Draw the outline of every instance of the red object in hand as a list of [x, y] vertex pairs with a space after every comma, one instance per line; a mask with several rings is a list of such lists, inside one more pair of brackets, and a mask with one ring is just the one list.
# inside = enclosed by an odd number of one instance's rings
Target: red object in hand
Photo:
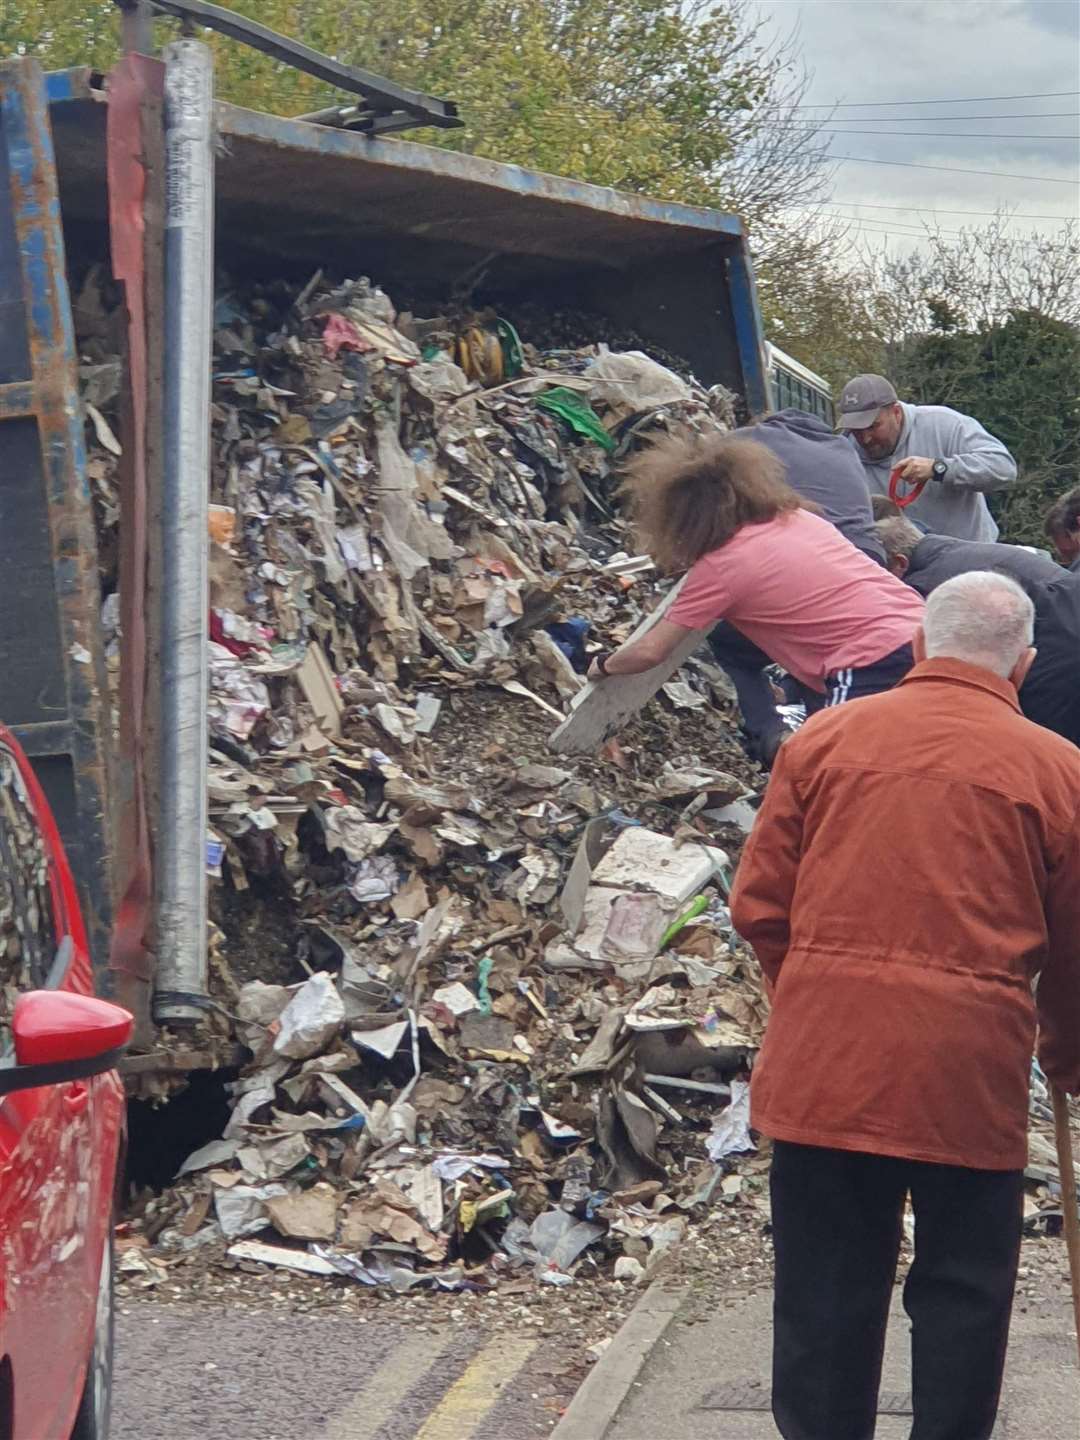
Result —
[[893, 469], [890, 474], [888, 491], [889, 499], [901, 508], [905, 508], [917, 500], [923, 491], [927, 482], [923, 481], [916, 482], [910, 489], [902, 493], [899, 488], [904, 482], [900, 473], [901, 466]]

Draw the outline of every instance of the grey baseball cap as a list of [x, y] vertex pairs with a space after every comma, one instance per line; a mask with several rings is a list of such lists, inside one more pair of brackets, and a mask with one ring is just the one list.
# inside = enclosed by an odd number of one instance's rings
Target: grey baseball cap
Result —
[[882, 408], [898, 402], [898, 396], [893, 386], [885, 377], [874, 374], [864, 374], [855, 377], [844, 386], [840, 400], [837, 428], [844, 430], [864, 429], [871, 425]]

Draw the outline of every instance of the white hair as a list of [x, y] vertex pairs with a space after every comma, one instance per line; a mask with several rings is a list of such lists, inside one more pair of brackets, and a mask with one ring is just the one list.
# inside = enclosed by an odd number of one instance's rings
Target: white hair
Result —
[[909, 561], [925, 535], [912, 522], [902, 515], [886, 517], [876, 522], [875, 529], [890, 561], [901, 556]]
[[1034, 641], [1034, 605], [1021, 586], [1004, 574], [988, 571], [973, 571], [953, 577], [933, 591], [927, 602], [924, 623], [927, 657], [951, 657], [986, 669], [1003, 678], [1008, 677], [1025, 651]]

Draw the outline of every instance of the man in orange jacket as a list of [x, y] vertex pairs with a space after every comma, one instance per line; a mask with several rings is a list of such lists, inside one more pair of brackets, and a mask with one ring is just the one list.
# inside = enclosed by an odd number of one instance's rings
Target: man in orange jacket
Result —
[[784, 1440], [869, 1440], [874, 1427], [888, 1309], [907, 1195], [916, 1216], [915, 1256], [903, 1297], [912, 1325], [914, 1440], [988, 1440], [995, 1424], [1019, 1251], [1030, 1066], [1038, 1022], [1040, 1062], [1051, 1081], [1080, 1094], [1080, 751], [1021, 715], [1016, 694], [1032, 661], [1033, 605], [1018, 585], [1001, 575], [975, 571], [946, 582], [930, 595], [913, 669], [895, 690], [817, 715], [783, 747], [737, 875], [732, 901], [734, 925], [756, 952], [772, 993], [773, 1010], [752, 1083], [752, 1124], [775, 1141], [771, 1183], [776, 1265], [773, 1412]]

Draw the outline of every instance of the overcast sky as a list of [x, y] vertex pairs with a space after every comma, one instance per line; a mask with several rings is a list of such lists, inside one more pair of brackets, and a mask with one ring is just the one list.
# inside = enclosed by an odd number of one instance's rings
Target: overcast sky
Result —
[[[850, 162], [837, 167], [834, 198], [836, 213], [856, 215], [865, 234], [920, 222], [920, 214], [936, 209], [943, 230], [980, 219], [944, 210], [992, 211], [1002, 203], [1025, 215], [1076, 217], [1080, 208], [1080, 93], [1051, 95], [1046, 92], [1080, 92], [1080, 0], [815, 0], [759, 0], [762, 14], [784, 34], [798, 25], [804, 59], [814, 76], [806, 102], [823, 102], [822, 110], [807, 109], [805, 115], [828, 114], [826, 106], [845, 101], [828, 124], [847, 133], [830, 135], [832, 154], [1050, 178], [1019, 179]], [[1053, 220], [1017, 220], [1014, 229], [1054, 228]], [[1010, 138], [1019, 135], [1072, 137], [1065, 139]], [[1033, 95], [1027, 99], [979, 98]], [[900, 103], [927, 100], [941, 104]]]

